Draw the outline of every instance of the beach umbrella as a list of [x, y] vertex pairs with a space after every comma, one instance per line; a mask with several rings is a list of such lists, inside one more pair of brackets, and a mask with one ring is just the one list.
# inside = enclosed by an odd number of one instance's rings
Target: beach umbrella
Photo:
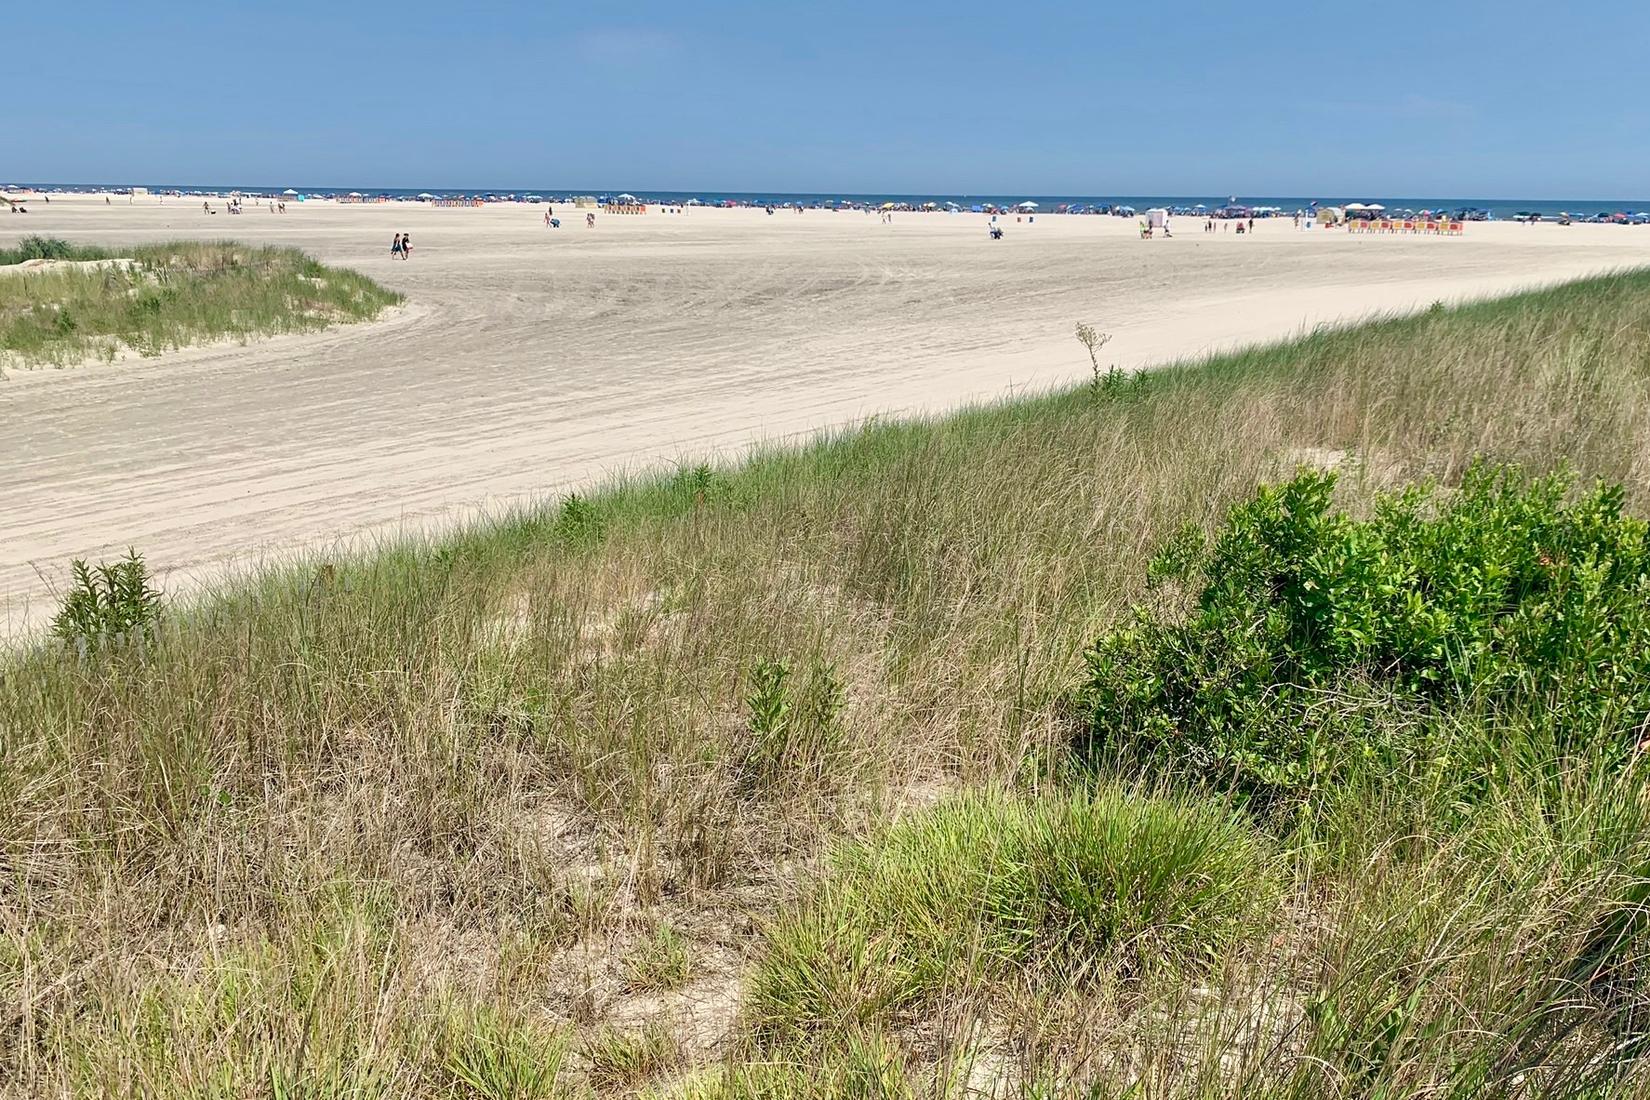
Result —
[[427, 192], [419, 193], [416, 197], [420, 199], [433, 199], [437, 196]]
[[1364, 204], [1355, 202], [1346, 204], [1345, 209], [1350, 211], [1353, 210], [1362, 210], [1369, 209]]
[[624, 193], [617, 196], [617, 201], [624, 203], [634, 203], [636, 200], [636, 196], [626, 193]]
[[1385, 206], [1377, 203], [1375, 204], [1367, 204], [1364, 209], [1372, 211], [1385, 211]]
[[1026, 201], [1019, 204], [1019, 209], [1039, 209], [1039, 204], [1033, 201]]

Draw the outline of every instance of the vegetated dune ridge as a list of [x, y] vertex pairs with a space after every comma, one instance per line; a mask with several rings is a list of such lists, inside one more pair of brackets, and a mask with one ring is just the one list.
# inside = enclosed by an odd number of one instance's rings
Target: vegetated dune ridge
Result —
[[[1645, 1096], [1650, 809], [1640, 717], [1615, 710], [1590, 728], [1551, 723], [1641, 693], [1649, 638], [1641, 573], [1624, 576], [1596, 554], [1601, 537], [1633, 574], [1650, 512], [1650, 275], [1639, 273], [1345, 332], [920, 423], [888, 422], [733, 467], [692, 467], [433, 544], [269, 575], [163, 624], [149, 639], [48, 647], [13, 656], [0, 676], [0, 1004], [15, 1006], [0, 1047], [0, 1093], [127, 1095], [164, 1081], [178, 1095], [731, 1097], [1134, 1095], [1151, 1097]], [[1186, 527], [1218, 534], [1258, 486], [1303, 464], [1339, 469], [1335, 511], [1395, 524], [1406, 552], [1428, 552], [1402, 510], [1374, 508], [1377, 493], [1431, 477], [1466, 504], [1445, 556], [1451, 594], [1465, 594], [1511, 559], [1531, 588], [1601, 617], [1508, 617], [1506, 634], [1543, 643], [1514, 657], [1493, 639], [1470, 663], [1447, 646], [1401, 655], [1452, 678], [1432, 694], [1402, 692], [1386, 680], [1394, 661], [1358, 661], [1360, 613], [1347, 594], [1416, 578], [1367, 572], [1358, 554], [1308, 553], [1329, 529], [1301, 497], [1249, 510], [1244, 573], [1312, 568], [1333, 590], [1280, 582], [1244, 597], [1295, 614], [1332, 595], [1336, 611], [1301, 640], [1353, 656], [1327, 685], [1288, 684], [1301, 724], [1269, 728], [1265, 671], [1226, 682], [1248, 723], [1187, 731], [1213, 767], [1140, 771], [1124, 722], [1097, 743], [1083, 653], [1141, 603], [1176, 621], [1197, 593], [1147, 563], [1192, 558]], [[1621, 494], [1578, 494], [1587, 503], [1562, 515], [1537, 490], [1455, 492], [1477, 456], [1604, 479]], [[1240, 657], [1255, 621], [1211, 620]], [[1472, 690], [1476, 670], [1510, 674], [1495, 690]], [[1135, 714], [1164, 745], [1176, 726]]]
[[129, 355], [154, 356], [185, 348], [323, 330], [333, 325], [376, 319], [401, 299], [355, 272], [326, 267], [294, 248], [254, 247], [234, 242], [169, 242], [128, 247], [129, 257], [108, 257], [103, 249], [33, 236], [8, 253], [0, 249], [1, 271], [18, 274], [0, 283], [0, 368], [43, 368], [114, 362]]
[[[682, 215], [601, 216], [594, 231], [569, 210], [559, 231], [545, 229], [540, 205], [439, 209], [402, 205], [289, 204], [286, 214], [203, 215], [197, 202], [140, 198], [132, 206], [91, 197], [41, 204], [0, 224], [0, 243], [27, 232], [105, 246], [195, 237], [299, 246], [326, 264], [355, 268], [409, 297], [406, 313], [382, 324], [70, 371], [11, 371], [0, 391], [0, 465], [8, 480], [0, 505], [0, 612], [15, 627], [42, 622], [69, 558], [144, 549], [175, 590], [272, 551], [321, 546], [352, 534], [435, 528], [610, 474], [900, 410], [936, 410], [1082, 377], [1089, 365], [1070, 333], [1079, 319], [1116, 334], [1104, 357], [1127, 368], [1290, 334], [1320, 322], [1505, 290], [1633, 263], [1644, 253], [1644, 234], [1620, 227], [1473, 225], [1460, 240], [1298, 234], [1289, 223], [1260, 223], [1256, 235], [1208, 234], [1183, 221], [1174, 240], [1138, 241], [1132, 219], [1041, 215], [1033, 225], [1008, 219], [1006, 240], [990, 243], [981, 215], [899, 215], [886, 227], [870, 214], [694, 210]], [[414, 260], [392, 262], [387, 245], [397, 230], [413, 233]]]

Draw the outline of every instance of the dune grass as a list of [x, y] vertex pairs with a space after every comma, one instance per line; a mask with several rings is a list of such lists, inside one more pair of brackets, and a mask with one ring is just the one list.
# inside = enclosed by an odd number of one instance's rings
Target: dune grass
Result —
[[[1333, 466], [1332, 513], [1366, 520], [1382, 491], [1431, 478], [1448, 494], [1480, 458], [1619, 484], [1625, 514], [1650, 514], [1650, 274], [1630, 273], [1187, 364], [1131, 380], [906, 423], [875, 423], [805, 446], [619, 484], [440, 541], [278, 570], [164, 614], [153, 630], [96, 648], [51, 642], [8, 657], [0, 681], [0, 1095], [475, 1095], [1348, 1097], [1645, 1095], [1650, 807], [1641, 753], [1562, 757], [1487, 711], [1449, 710], [1436, 723], [1467, 750], [1394, 774], [1383, 755], [1276, 805], [1246, 802], [1221, 773], [1140, 775], [1152, 754], [1092, 750], [1086, 655], [1144, 605], [1171, 621], [1185, 594], [1147, 585], [1152, 559], [1191, 528], [1214, 536], [1262, 484]], [[1336, 714], [1328, 692], [1301, 720]]]
[[0, 272], [0, 366], [60, 366], [114, 357], [126, 350], [145, 356], [201, 342], [316, 330], [332, 324], [368, 320], [402, 299], [354, 271], [326, 267], [294, 249], [252, 247], [228, 242], [145, 245], [113, 252], [105, 249], [33, 237], [11, 250], [0, 250], [0, 265], [34, 259], [68, 261], [70, 265], [35, 271]]

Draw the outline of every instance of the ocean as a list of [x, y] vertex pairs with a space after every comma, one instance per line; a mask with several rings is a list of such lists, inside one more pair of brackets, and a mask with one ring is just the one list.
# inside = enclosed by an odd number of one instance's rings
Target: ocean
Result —
[[1131, 206], [1141, 210], [1154, 206], [1219, 208], [1234, 200], [1238, 205], [1279, 207], [1287, 212], [1318, 205], [1343, 205], [1349, 202], [1378, 203], [1390, 209], [1480, 209], [1501, 220], [1526, 211], [1553, 215], [1562, 211], [1578, 216], [1650, 211], [1650, 200], [1594, 199], [1539, 199], [1325, 194], [1313, 195], [1129, 195], [1125, 194], [1053, 195], [1032, 193], [958, 194], [752, 192], [729, 191], [668, 191], [626, 188], [564, 187], [383, 188], [365, 184], [307, 187], [296, 184], [191, 184], [133, 181], [129, 183], [39, 183], [30, 185], [41, 191], [99, 190], [142, 185], [153, 191], [178, 191], [188, 194], [226, 194], [232, 191], [274, 195], [290, 189], [306, 196], [335, 197], [359, 191], [362, 195], [413, 198], [426, 193], [438, 196], [535, 195], [551, 199], [575, 195], [610, 196], [629, 193], [651, 203], [674, 205], [693, 199], [712, 204], [728, 201], [756, 205], [795, 203], [811, 206], [844, 201], [875, 206], [887, 202], [913, 205], [954, 202], [966, 209], [984, 203], [1008, 207], [1029, 200], [1048, 210], [1063, 204]]

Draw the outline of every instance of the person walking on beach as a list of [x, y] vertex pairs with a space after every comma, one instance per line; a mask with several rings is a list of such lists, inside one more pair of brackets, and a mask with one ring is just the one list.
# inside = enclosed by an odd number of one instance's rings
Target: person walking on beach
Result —
[[401, 257], [404, 261], [409, 260], [412, 249], [410, 241], [410, 233], [403, 233], [401, 236]]
[[390, 251], [393, 259], [401, 258], [403, 247], [402, 238], [402, 234], [398, 232], [395, 234]]

